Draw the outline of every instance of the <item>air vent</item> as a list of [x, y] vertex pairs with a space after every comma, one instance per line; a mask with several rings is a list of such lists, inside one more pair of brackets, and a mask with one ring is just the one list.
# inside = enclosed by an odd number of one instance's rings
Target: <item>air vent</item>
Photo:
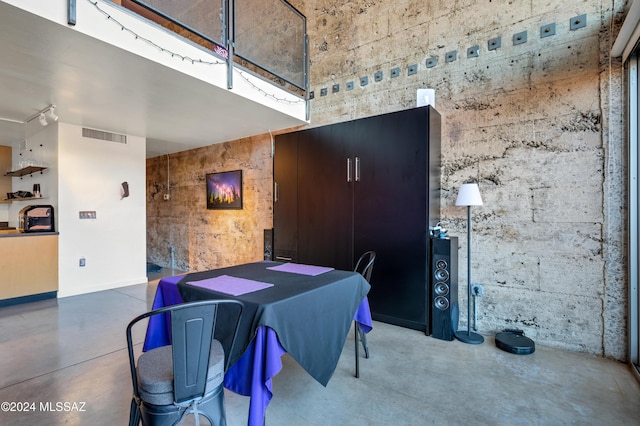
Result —
[[91, 138], [101, 140], [126, 144], [126, 135], [117, 134], [88, 128], [82, 128], [82, 136], [87, 138]]

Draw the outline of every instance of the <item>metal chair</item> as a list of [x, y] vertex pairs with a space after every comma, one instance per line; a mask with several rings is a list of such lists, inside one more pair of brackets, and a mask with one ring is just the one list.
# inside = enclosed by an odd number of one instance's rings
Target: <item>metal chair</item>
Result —
[[[375, 251], [368, 251], [360, 256], [353, 271], [359, 273], [370, 283], [373, 268], [376, 255]], [[354, 320], [355, 347], [356, 369], [356, 373], [355, 377], [359, 379], [359, 340], [361, 341], [365, 354], [365, 358], [369, 358], [369, 351], [365, 333], [361, 328], [358, 322]]]
[[[233, 346], [242, 314], [243, 303], [233, 300], [206, 300], [169, 306], [145, 313], [133, 319], [127, 327], [126, 333], [133, 389], [133, 395], [130, 408], [129, 426], [139, 425], [140, 421], [145, 425], [179, 425], [190, 413], [195, 416], [195, 424], [199, 426], [199, 416], [204, 415], [212, 425], [226, 426], [223, 383], [224, 375], [229, 366], [229, 354]], [[169, 315], [170, 319], [172, 345], [151, 349], [135, 359], [132, 337], [132, 329], [139, 321], [155, 315]]]

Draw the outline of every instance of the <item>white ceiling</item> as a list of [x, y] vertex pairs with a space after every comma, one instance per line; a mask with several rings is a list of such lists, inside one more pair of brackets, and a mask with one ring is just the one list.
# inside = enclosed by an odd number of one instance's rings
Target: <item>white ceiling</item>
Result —
[[29, 13], [0, 1], [0, 145], [10, 145], [23, 140], [37, 124], [37, 120], [29, 125], [1, 120], [6, 119], [22, 122], [51, 104], [55, 104], [60, 121], [94, 129], [147, 137], [147, 158], [302, 125], [300, 120], [176, 71]]

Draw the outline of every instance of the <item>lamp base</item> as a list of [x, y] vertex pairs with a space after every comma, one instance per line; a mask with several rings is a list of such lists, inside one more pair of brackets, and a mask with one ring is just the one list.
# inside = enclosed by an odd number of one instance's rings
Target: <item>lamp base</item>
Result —
[[484, 342], [484, 337], [477, 333], [473, 332], [469, 332], [465, 330], [457, 330], [454, 334], [457, 339], [464, 343], [473, 344], [480, 344]]

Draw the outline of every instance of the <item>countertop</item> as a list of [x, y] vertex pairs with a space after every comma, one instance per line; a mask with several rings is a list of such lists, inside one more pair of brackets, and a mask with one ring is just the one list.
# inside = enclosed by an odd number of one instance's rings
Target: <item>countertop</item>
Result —
[[30, 237], [50, 235], [59, 235], [59, 232], [20, 232], [15, 229], [9, 229], [1, 230], [0, 228], [0, 238], [15, 237]]

